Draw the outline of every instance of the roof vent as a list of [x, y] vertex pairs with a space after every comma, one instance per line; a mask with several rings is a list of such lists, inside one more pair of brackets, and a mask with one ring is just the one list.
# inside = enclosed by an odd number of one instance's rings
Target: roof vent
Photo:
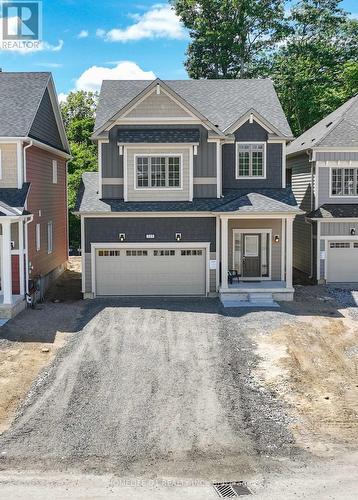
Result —
[[334, 123], [332, 121], [330, 122], [326, 125], [327, 129], [329, 127]]
[[303, 146], [305, 143], [306, 142], [302, 142], [301, 145]]
[[317, 139], [314, 138], [310, 141], [313, 142]]

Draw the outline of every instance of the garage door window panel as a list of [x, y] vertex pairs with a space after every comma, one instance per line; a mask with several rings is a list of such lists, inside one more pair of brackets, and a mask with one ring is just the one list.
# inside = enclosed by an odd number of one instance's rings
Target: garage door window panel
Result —
[[156, 156], [136, 156], [136, 189], [181, 189], [182, 179], [182, 159], [181, 155], [160, 155]]

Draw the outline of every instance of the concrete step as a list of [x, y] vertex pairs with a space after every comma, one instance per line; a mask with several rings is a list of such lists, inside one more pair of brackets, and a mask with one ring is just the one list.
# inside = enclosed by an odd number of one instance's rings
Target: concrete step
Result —
[[273, 299], [272, 293], [264, 293], [257, 292], [253, 293], [246, 293], [248, 294], [240, 293], [220, 293], [220, 299], [222, 303], [225, 308], [240, 308], [238, 307], [247, 308], [265, 308], [280, 307]]

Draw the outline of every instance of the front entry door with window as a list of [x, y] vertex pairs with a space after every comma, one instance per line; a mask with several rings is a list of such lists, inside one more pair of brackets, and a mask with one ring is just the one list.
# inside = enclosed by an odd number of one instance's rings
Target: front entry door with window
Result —
[[261, 277], [261, 258], [260, 254], [261, 242], [261, 234], [243, 234], [243, 241], [242, 264], [242, 277], [252, 278]]

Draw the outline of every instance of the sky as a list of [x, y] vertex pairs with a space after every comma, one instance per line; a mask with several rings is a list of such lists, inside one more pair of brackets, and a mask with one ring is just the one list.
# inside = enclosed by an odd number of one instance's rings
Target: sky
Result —
[[[128, 1], [120, 0], [42, 0], [43, 23], [43, 41], [36, 50], [8, 50], [0, 49], [0, 66], [3, 71], [49, 71], [53, 73], [58, 94], [62, 100], [71, 90], [79, 89], [88, 90], [99, 90], [102, 79], [151, 79], [157, 77], [164, 79], [180, 79], [188, 78], [183, 64], [189, 39], [186, 32], [175, 15], [166, 2], [160, 3], [149, 0]], [[358, 18], [358, 0], [343, 0], [341, 5]]]

